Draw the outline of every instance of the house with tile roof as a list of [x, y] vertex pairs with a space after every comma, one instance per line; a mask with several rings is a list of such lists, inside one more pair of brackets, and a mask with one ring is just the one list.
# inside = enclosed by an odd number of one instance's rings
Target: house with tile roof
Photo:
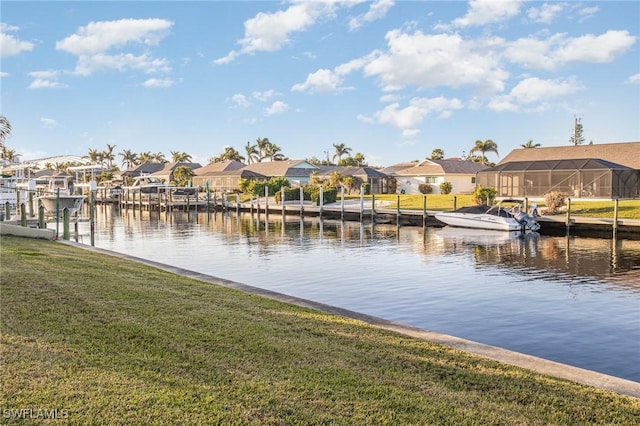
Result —
[[318, 175], [321, 179], [327, 179], [333, 172], [338, 172], [345, 176], [352, 176], [369, 185], [369, 190], [371, 194], [385, 194], [389, 192], [390, 182], [393, 178], [387, 174], [375, 168], [369, 167], [368, 166], [362, 167], [332, 166], [319, 166]]
[[159, 171], [163, 169], [165, 165], [164, 163], [144, 163], [132, 167], [118, 174], [125, 178], [129, 177], [131, 178], [140, 176], [149, 175]]
[[183, 162], [179, 162], [177, 163], [165, 163], [161, 169], [151, 174], [151, 176], [158, 178], [167, 183], [171, 183], [174, 179], [173, 174], [175, 170], [179, 167], [186, 166], [193, 170], [203, 167], [199, 163]]
[[487, 166], [458, 158], [436, 160], [426, 159], [419, 162], [403, 163], [390, 166], [380, 171], [395, 177], [397, 184], [397, 192], [403, 194], [420, 194], [420, 184], [430, 184], [433, 194], [440, 193], [440, 184], [444, 182], [450, 182], [452, 185], [452, 194], [459, 194], [471, 193], [475, 190], [476, 184], [476, 176], [477, 172], [489, 168]]
[[500, 197], [542, 197], [547, 193], [553, 191], [562, 192], [573, 198], [640, 198], [640, 142], [626, 142], [624, 143], [608, 143], [572, 146], [546, 147], [514, 150], [498, 163], [495, 167], [479, 172], [477, 181], [479, 185], [496, 188]]
[[268, 177], [266, 178], [279, 177], [285, 177], [294, 186], [299, 186], [307, 183], [312, 172], [319, 170], [318, 166], [313, 165], [305, 160], [285, 160], [283, 161], [257, 162], [248, 165], [242, 170], [246, 170]]
[[242, 169], [247, 166], [243, 163], [235, 160], [227, 160], [225, 161], [212, 163], [206, 166], [194, 169], [194, 176], [192, 180], [192, 186], [198, 186], [202, 188], [208, 187], [211, 191], [218, 192], [229, 192], [239, 188], [240, 179], [264, 179], [265, 176]]

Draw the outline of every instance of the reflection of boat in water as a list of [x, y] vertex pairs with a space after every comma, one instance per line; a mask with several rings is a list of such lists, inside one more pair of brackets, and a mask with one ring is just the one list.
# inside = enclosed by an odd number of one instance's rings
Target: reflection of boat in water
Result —
[[[537, 231], [540, 227], [533, 217], [524, 211], [522, 200], [506, 199], [493, 206], [481, 205], [461, 208], [450, 212], [439, 212], [435, 214], [435, 218], [448, 225], [458, 227], [488, 230], [509, 231], [524, 231], [526, 230]], [[535, 203], [532, 206], [532, 212], [535, 212]]]
[[447, 226], [442, 228], [434, 230], [434, 234], [439, 237], [451, 241], [458, 241], [467, 243], [483, 245], [488, 244], [501, 243], [520, 238], [523, 234], [519, 231], [506, 231], [466, 228]]

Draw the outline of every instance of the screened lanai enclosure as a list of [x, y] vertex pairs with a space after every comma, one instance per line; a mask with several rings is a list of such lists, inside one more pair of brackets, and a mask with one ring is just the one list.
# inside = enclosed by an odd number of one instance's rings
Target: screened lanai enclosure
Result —
[[640, 171], [621, 165], [598, 159], [563, 159], [556, 160], [522, 161], [509, 162], [477, 173], [477, 184], [486, 187], [492, 187], [497, 189], [497, 197], [543, 197], [547, 192], [558, 191], [565, 193], [572, 198], [640, 198]]

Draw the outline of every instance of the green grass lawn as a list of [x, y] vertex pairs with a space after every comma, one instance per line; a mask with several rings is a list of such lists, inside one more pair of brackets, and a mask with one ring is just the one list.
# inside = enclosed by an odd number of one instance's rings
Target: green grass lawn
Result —
[[71, 424], [180, 424], [199, 425], [222, 424], [346, 424], [436, 424], [440, 425], [531, 424], [639, 424], [640, 400], [536, 374], [431, 343], [378, 329], [360, 322], [305, 309], [172, 274], [124, 260], [49, 241], [4, 237], [0, 239], [1, 279], [1, 403], [4, 424], [21, 423], [9, 414], [17, 410], [59, 410]]
[[[572, 215], [576, 215], [594, 217], [613, 218], [614, 210], [614, 200], [598, 201], [576, 201], [572, 200], [571, 205]], [[431, 194], [426, 196], [427, 202], [426, 204], [427, 210], [450, 210], [456, 207], [470, 206], [475, 205], [473, 196], [468, 194], [454, 195]], [[424, 203], [424, 195], [404, 194], [405, 195], [385, 194], [375, 195], [376, 200], [386, 201], [389, 203], [388, 208], [396, 209], [399, 197], [401, 209], [414, 210], [422, 210]], [[629, 219], [640, 219], [640, 200], [620, 200], [618, 207], [618, 217]], [[538, 206], [541, 208], [545, 206], [544, 202], [538, 202]], [[359, 196], [351, 196], [345, 198], [354, 199], [359, 199]], [[370, 204], [371, 196], [365, 197]]]

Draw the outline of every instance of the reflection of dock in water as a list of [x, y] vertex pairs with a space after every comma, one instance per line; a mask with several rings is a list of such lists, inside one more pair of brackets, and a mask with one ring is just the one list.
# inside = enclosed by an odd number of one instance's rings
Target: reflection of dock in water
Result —
[[634, 291], [640, 292], [640, 241], [633, 240], [590, 238], [569, 236], [561, 237], [552, 237], [533, 234], [508, 236], [494, 235], [457, 235], [445, 232], [446, 228], [434, 232], [450, 250], [452, 245], [458, 245], [457, 249], [469, 251], [479, 264], [491, 264], [507, 269], [511, 273], [516, 273], [520, 275], [547, 274], [555, 279], [568, 279], [580, 284], [580, 278], [599, 278]]

